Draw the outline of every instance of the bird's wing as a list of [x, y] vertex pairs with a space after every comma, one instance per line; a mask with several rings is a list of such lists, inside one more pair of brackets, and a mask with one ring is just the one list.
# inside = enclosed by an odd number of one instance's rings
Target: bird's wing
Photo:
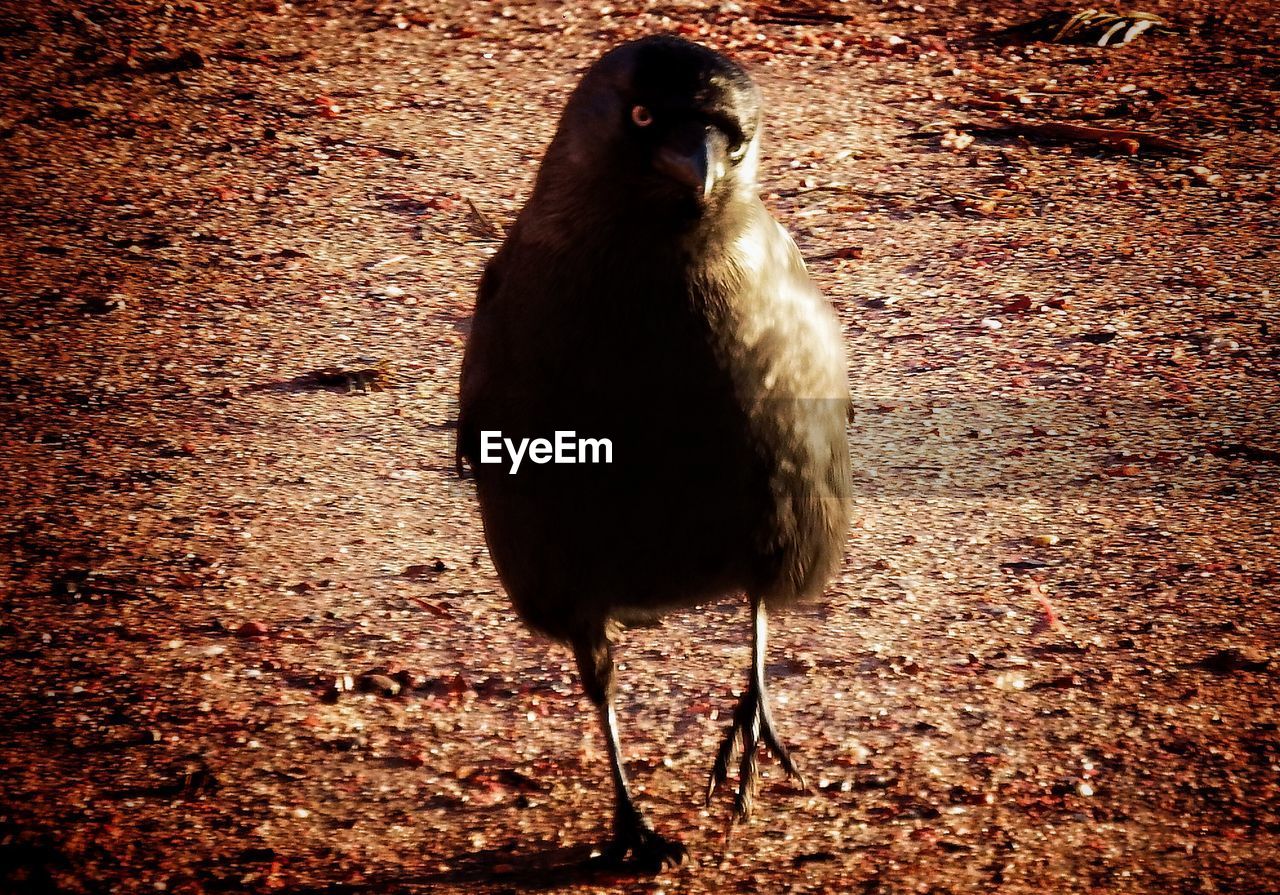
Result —
[[743, 313], [739, 333], [744, 353], [766, 385], [766, 394], [802, 399], [847, 399], [846, 362], [838, 321], [831, 306], [812, 282], [798, 247], [783, 227], [761, 206], [756, 207], [753, 222], [743, 230], [734, 247], [750, 313]]
[[500, 250], [486, 266], [479, 284], [472, 326], [462, 364], [459, 397], [459, 410], [455, 448], [455, 468], [460, 478], [464, 475], [463, 459], [475, 466], [478, 449], [479, 433], [476, 425], [477, 409], [483, 399], [487, 377], [484, 358], [492, 353], [487, 344], [491, 339], [493, 304], [502, 282], [506, 253]]
[[755, 290], [754, 312], [744, 317], [742, 344], [747, 368], [753, 372], [756, 390], [746, 404], [753, 436], [767, 462], [772, 511], [759, 527], [760, 549], [782, 564], [766, 574], [780, 588], [775, 596], [814, 594], [820, 590], [840, 552], [847, 523], [847, 501], [850, 491], [850, 471], [846, 424], [848, 402], [847, 359], [837, 314], [809, 277], [800, 252], [789, 234], [761, 208], [754, 230], [740, 241], [744, 267]]

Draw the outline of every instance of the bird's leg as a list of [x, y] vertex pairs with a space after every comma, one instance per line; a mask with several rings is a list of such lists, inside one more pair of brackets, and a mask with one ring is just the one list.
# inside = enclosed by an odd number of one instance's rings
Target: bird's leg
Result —
[[636, 866], [656, 873], [665, 866], [678, 866], [687, 859], [687, 851], [681, 843], [657, 834], [635, 804], [632, 797], [624, 768], [614, 706], [615, 682], [612, 646], [602, 631], [592, 636], [575, 640], [574, 651], [584, 689], [598, 712], [609, 755], [615, 794], [615, 807], [612, 839], [600, 856], [602, 863], [620, 866], [630, 855]]
[[734, 713], [733, 723], [729, 728], [717, 754], [707, 789], [708, 805], [717, 789], [727, 781], [729, 764], [740, 754], [739, 784], [735, 801], [735, 818], [744, 820], [751, 814], [758, 776], [756, 750], [761, 740], [777, 759], [788, 776], [804, 789], [807, 785], [787, 749], [777, 737], [765, 687], [765, 655], [767, 643], [767, 614], [762, 599], [752, 597], [753, 638], [752, 659], [748, 688], [739, 701]]

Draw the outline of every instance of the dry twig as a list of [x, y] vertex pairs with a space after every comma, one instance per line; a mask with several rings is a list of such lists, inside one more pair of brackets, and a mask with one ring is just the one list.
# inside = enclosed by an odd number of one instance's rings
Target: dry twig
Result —
[[965, 130], [989, 134], [1011, 134], [1054, 141], [1079, 142], [1090, 142], [1118, 149], [1132, 155], [1143, 149], [1194, 155], [1199, 154], [1200, 150], [1190, 144], [1173, 138], [1147, 132], [1128, 129], [1095, 127], [1062, 122], [1002, 118], [997, 124], [972, 124], [964, 126]]

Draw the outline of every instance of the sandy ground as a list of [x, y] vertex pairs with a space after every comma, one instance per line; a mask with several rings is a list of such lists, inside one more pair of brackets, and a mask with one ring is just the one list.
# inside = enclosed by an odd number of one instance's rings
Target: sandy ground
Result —
[[[1179, 30], [1118, 49], [994, 42], [985, 35], [1051, 7], [1006, 3], [658, 4], [195, 2], [0, 5], [0, 532], [0, 888], [5, 891], [572, 892], [1277, 892], [1280, 862], [1278, 450], [1277, 19], [1269, 4], [1153, 3]], [[603, 746], [565, 650], [526, 634], [508, 606], [484, 548], [471, 484], [452, 474], [457, 373], [478, 272], [525, 196], [566, 94], [584, 65], [620, 39], [671, 29], [726, 49], [754, 72], [770, 106], [762, 190], [840, 311], [850, 348], [856, 495], [846, 563], [824, 602], [777, 620], [769, 669], [780, 722], [812, 784], [800, 794], [769, 764], [756, 818], [725, 841], [728, 797], [704, 810], [700, 792], [749, 657], [745, 607], [726, 602], [623, 637], [621, 714], [629, 765], [656, 824], [687, 842], [698, 863], [648, 880], [582, 870], [581, 861], [606, 832], [610, 800]], [[1162, 133], [1196, 151], [1049, 142], [982, 131], [1001, 115]]]

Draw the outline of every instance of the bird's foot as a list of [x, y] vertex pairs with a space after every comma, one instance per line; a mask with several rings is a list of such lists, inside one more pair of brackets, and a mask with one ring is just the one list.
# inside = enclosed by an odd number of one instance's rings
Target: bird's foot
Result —
[[734, 807], [734, 819], [746, 820], [752, 812], [758, 777], [757, 748], [762, 741], [778, 761], [789, 778], [793, 779], [802, 790], [807, 790], [807, 784], [790, 755], [775, 733], [770, 709], [762, 688], [753, 684], [742, 696], [735, 711], [733, 720], [719, 749], [709, 780], [706, 799], [709, 805], [717, 789], [727, 782], [729, 764], [740, 754], [738, 787]]
[[617, 869], [626, 868], [637, 869], [646, 873], [658, 873], [665, 869], [677, 867], [687, 862], [688, 852], [685, 846], [677, 840], [667, 838], [657, 833], [643, 816], [635, 809], [621, 809], [615, 819], [613, 838], [594, 861], [605, 867]]

